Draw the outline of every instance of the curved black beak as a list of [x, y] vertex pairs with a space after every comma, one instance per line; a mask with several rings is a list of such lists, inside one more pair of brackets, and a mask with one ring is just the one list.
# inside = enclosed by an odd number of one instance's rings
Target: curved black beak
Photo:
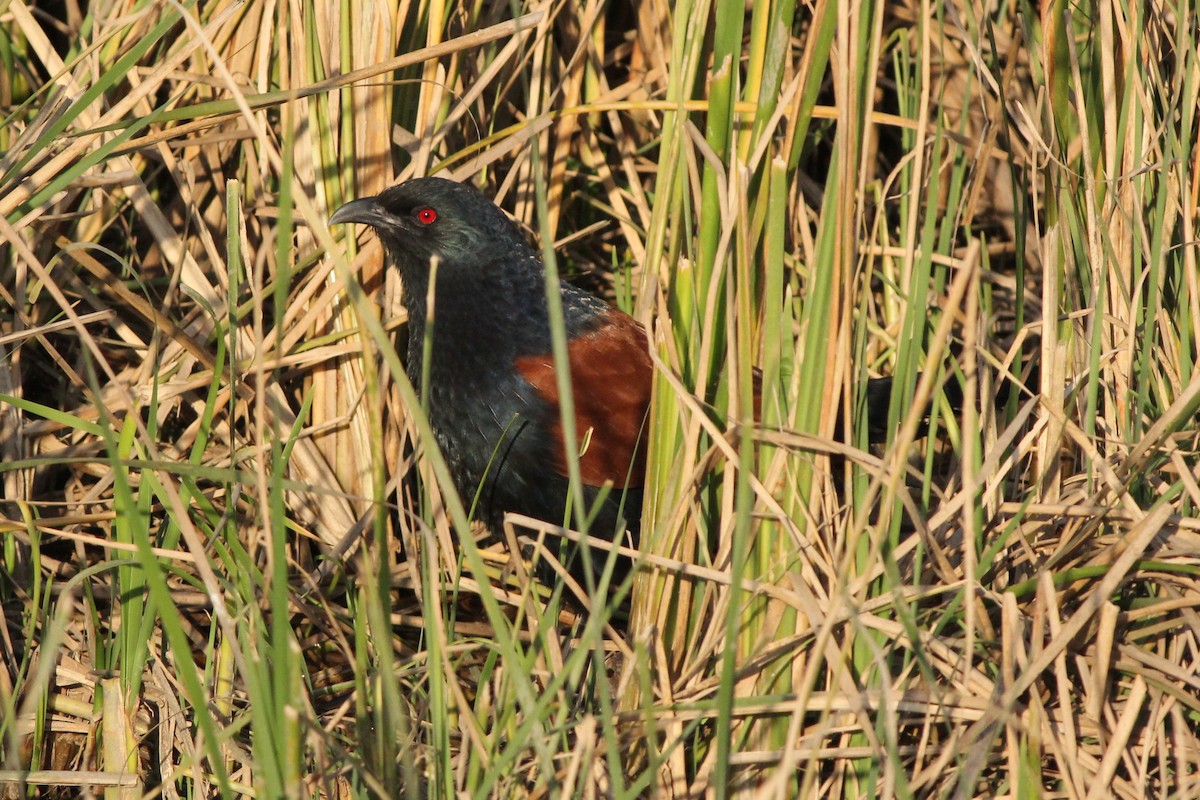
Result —
[[376, 227], [389, 224], [394, 221], [378, 202], [376, 197], [368, 197], [348, 202], [334, 212], [329, 219], [329, 225], [355, 222]]

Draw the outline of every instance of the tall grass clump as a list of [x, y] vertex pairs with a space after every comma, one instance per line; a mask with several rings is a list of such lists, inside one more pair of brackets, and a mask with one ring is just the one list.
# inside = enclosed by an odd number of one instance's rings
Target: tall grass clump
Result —
[[[516, 4], [190, 2], [0, 3], [0, 793], [4, 797], [525, 797], [798, 797], [1191, 796], [1200, 772], [1200, 693], [1196, 649], [1200, 276], [1197, 9], [1188, 3], [732, 2]], [[426, 402], [405, 378], [396, 345], [407, 334], [398, 285], [372, 236], [354, 241], [325, 222], [340, 203], [428, 173], [474, 182], [532, 231], [553, 271], [605, 295], [648, 327], [656, 366], [645, 505], [632, 580], [609, 568], [597, 589], [533, 581], [527, 556], [550, 557], [586, 523], [516, 519], [502, 532], [474, 527], [429, 433]]]

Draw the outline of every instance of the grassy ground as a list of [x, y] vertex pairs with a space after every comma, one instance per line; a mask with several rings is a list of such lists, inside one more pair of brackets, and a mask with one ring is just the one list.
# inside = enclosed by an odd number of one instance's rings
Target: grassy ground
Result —
[[[328, 3], [0, 1], [0, 796], [511, 797], [1189, 797], [1200, 791], [1200, 475], [1197, 470], [1200, 318], [1197, 9], [1187, 2], [1073, 4], [696, 0], [635, 3]], [[404, 333], [397, 286], [371, 237], [352, 243], [324, 223], [337, 204], [434, 171], [477, 183], [555, 250], [558, 269], [627, 308], [654, 332], [658, 360], [641, 570], [633, 583], [593, 598], [584, 618], [522, 577], [518, 526], [496, 539], [468, 526], [440, 473], [392, 342]], [[869, 376], [893, 375], [885, 446], [869, 446], [862, 407]], [[762, 419], [751, 414], [751, 366], [763, 370]], [[545, 546], [563, 532], [540, 524]]]

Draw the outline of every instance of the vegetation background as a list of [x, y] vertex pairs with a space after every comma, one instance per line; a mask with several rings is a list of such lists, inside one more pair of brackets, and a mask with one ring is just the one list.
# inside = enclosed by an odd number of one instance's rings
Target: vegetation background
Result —
[[[5, 797], [661, 797], [1189, 797], [1200, 791], [1200, 478], [1197, 471], [1200, 20], [1193, 2], [713, 0], [329, 3], [322, 0], [0, 0], [0, 793]], [[376, 242], [326, 228], [331, 209], [403, 178], [437, 172], [477, 183], [554, 249], [558, 270], [606, 294], [653, 330], [658, 363], [640, 577], [589, 598], [582, 618], [523, 578], [515, 529], [496, 542], [469, 528], [446, 482], [392, 347], [404, 321]], [[893, 375], [885, 447], [867, 447], [866, 385], [870, 376]], [[751, 366], [763, 371], [762, 419], [751, 414]], [[538, 525], [550, 550], [562, 532]]]

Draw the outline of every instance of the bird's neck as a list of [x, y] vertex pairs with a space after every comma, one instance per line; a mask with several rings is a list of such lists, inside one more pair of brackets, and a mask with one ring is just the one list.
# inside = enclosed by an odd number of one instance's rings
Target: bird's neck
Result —
[[498, 364], [509, 363], [521, 354], [549, 350], [549, 329], [545, 296], [544, 273], [539, 269], [520, 270], [502, 269], [457, 269], [452, 265], [442, 265], [433, 273], [434, 291], [430, 302], [430, 270], [421, 270], [404, 273], [404, 296], [409, 318], [408, 372], [414, 380], [418, 378], [427, 336], [432, 336], [431, 365], [435, 381], [437, 372], [452, 370], [463, 375], [481, 374]]

